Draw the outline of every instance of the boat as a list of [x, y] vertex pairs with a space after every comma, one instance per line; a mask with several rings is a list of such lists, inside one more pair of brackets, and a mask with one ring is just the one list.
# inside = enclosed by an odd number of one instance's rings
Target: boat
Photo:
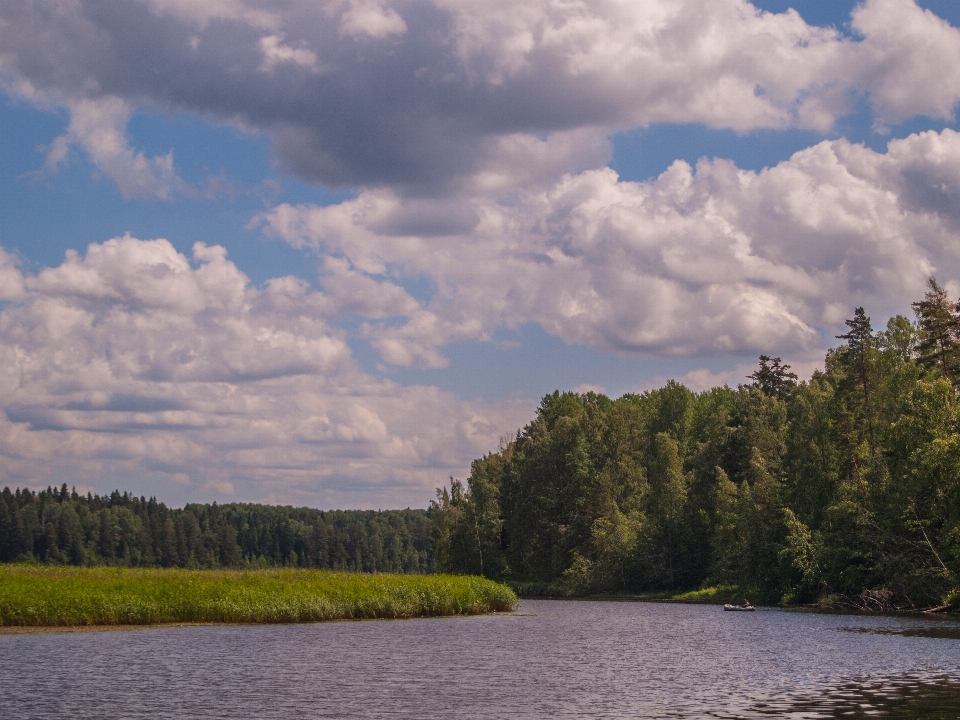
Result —
[[724, 611], [754, 611], [755, 607], [749, 604], [745, 605], [740, 605], [724, 604]]

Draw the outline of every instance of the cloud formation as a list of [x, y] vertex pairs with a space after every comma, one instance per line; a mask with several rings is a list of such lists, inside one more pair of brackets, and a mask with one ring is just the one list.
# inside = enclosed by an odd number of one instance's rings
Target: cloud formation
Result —
[[[0, 454], [4, 461], [4, 483], [38, 485], [66, 482], [98, 486], [149, 482], [150, 492], [195, 497], [202, 494], [326, 506], [421, 506], [448, 474], [463, 475], [471, 459], [496, 446], [500, 436], [520, 426], [531, 409], [529, 401], [463, 402], [432, 387], [404, 387], [368, 376], [355, 365], [341, 331], [331, 325], [341, 310], [339, 298], [312, 291], [295, 278], [277, 278], [255, 289], [218, 246], [195, 245], [192, 260], [180, 254], [165, 240], [142, 241], [128, 236], [89, 246], [84, 256], [70, 251], [61, 266], [24, 276], [8, 254], [0, 254], [0, 296], [9, 302], [0, 311], [0, 395]], [[350, 306], [350, 312], [363, 314], [369, 309]]]
[[[635, 357], [772, 354], [808, 369], [858, 304], [877, 317], [905, 311], [933, 272], [959, 295], [960, 135], [950, 130], [913, 134], [878, 152], [842, 139], [827, 139], [760, 173], [741, 169], [729, 160], [678, 161], [653, 181], [624, 183], [611, 168], [611, 133], [658, 123], [684, 123], [738, 131], [802, 128], [829, 135], [839, 119], [866, 105], [877, 129], [919, 116], [952, 120], [960, 95], [960, 31], [909, 0], [866, 0], [854, 9], [848, 34], [806, 24], [797, 12], [767, 13], [742, 0], [179, 0], [0, 0], [0, 82], [8, 94], [69, 113], [67, 128], [47, 149], [46, 170], [52, 173], [79, 148], [125, 197], [164, 200], [201, 193], [179, 178], [172, 152], [153, 156], [137, 148], [126, 126], [135, 113], [181, 112], [270, 137], [279, 170], [318, 185], [352, 188], [354, 198], [331, 206], [277, 204], [255, 220], [266, 233], [317, 253], [320, 290], [290, 276], [254, 287], [221, 247], [197, 244], [188, 258], [166, 241], [116, 237], [31, 275], [0, 249], [0, 449], [8, 483], [178, 483], [188, 498], [200, 492], [315, 505], [423, 505], [434, 487], [528, 419], [532, 401], [466, 402], [428, 385], [403, 386], [361, 370], [348, 342], [367, 340], [387, 366], [444, 368], [451, 343], [495, 340], [498, 331], [535, 323], [568, 343]], [[731, 372], [690, 371], [684, 378], [697, 388], [749, 374], [740, 366]]]
[[567, 342], [606, 351], [667, 355], [752, 352], [803, 357], [820, 354], [855, 305], [865, 305], [879, 317], [909, 310], [931, 272], [946, 278], [960, 277], [960, 250], [954, 238], [960, 219], [960, 134], [948, 129], [892, 141], [884, 154], [844, 140], [824, 141], [761, 173], [743, 170], [726, 160], [701, 161], [695, 169], [680, 160], [651, 182], [622, 182], [610, 168], [563, 176], [550, 187], [518, 193], [510, 204], [497, 199], [455, 197], [410, 203], [393, 191], [371, 190], [350, 201], [328, 207], [279, 205], [262, 217], [266, 231], [298, 247], [311, 247], [368, 278], [386, 277], [394, 284], [418, 277], [428, 277], [435, 291], [430, 303], [403, 312], [405, 323], [369, 322], [364, 328], [385, 361], [401, 365], [443, 367], [442, 346], [453, 342], [490, 339], [496, 329], [535, 321]]
[[71, 108], [71, 132], [128, 194], [158, 194], [152, 183], [173, 172], [162, 163], [122, 149], [100, 156], [96, 139], [117, 135], [122, 113], [102, 108], [142, 108], [189, 112], [270, 134], [280, 167], [313, 183], [350, 186], [388, 186], [421, 193], [453, 186], [474, 191], [515, 187], [604, 164], [610, 154], [604, 138], [613, 131], [656, 123], [695, 123], [738, 130], [798, 127], [826, 131], [862, 97], [868, 97], [879, 125], [922, 114], [950, 118], [960, 97], [960, 31], [908, 0], [866, 0], [852, 15], [854, 38], [806, 24], [796, 12], [763, 13], [745, 0], [556, 1], [340, 0], [315, 1], [223, 0], [195, 4], [176, 0], [1, 1], [0, 6], [0, 69], [20, 92]]
[[47, 153], [45, 169], [53, 172], [66, 158], [72, 145], [80, 146], [85, 150], [93, 165], [114, 182], [124, 198], [170, 199], [176, 192], [188, 192], [188, 185], [175, 174], [172, 152], [151, 158], [131, 148], [126, 133], [126, 126], [131, 114], [130, 108], [122, 101], [114, 97], [74, 100], [69, 103], [70, 121], [66, 133], [55, 139]]

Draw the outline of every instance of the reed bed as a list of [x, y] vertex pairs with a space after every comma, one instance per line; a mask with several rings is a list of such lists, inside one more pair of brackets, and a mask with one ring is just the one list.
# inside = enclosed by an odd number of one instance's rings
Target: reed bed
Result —
[[0, 567], [0, 626], [50, 626], [139, 625], [174, 623], [285, 623], [353, 619], [400, 618], [476, 614], [512, 610], [517, 596], [506, 586], [476, 576], [366, 574], [284, 569], [251, 571], [58, 567], [9, 565]]

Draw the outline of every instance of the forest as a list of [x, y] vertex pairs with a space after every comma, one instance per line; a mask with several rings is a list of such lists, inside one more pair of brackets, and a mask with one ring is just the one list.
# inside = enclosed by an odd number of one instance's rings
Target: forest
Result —
[[434, 559], [439, 570], [545, 585], [577, 594], [669, 591], [713, 587], [732, 587], [762, 602], [806, 603], [839, 601], [865, 609], [940, 609], [960, 601], [960, 449], [958, 388], [960, 384], [960, 307], [932, 277], [924, 298], [913, 304], [914, 321], [900, 314], [876, 332], [863, 308], [856, 308], [837, 347], [827, 352], [823, 370], [802, 382], [780, 359], [762, 356], [755, 372], [735, 389], [724, 386], [696, 393], [671, 380], [664, 388], [612, 400], [600, 394], [553, 393], [543, 398], [534, 419], [495, 451], [473, 462], [466, 485], [456, 480], [439, 490], [431, 508]]
[[357, 511], [332, 511], [252, 504], [190, 504], [182, 509], [172, 509], [155, 500], [114, 491], [110, 496], [80, 495], [64, 486], [38, 491], [5, 488], [0, 495], [0, 561], [79, 565], [112, 565], [132, 567], [237, 568], [295, 567], [370, 572], [425, 573], [433, 571], [429, 520], [424, 510]]

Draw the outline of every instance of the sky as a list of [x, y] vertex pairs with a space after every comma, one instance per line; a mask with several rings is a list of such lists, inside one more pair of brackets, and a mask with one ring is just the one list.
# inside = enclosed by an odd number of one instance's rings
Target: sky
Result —
[[104, 0], [0, 0], [0, 485], [36, 488], [66, 483], [85, 493], [123, 489], [171, 503], [248, 501], [339, 508], [426, 507], [436, 490], [531, 420], [543, 395], [558, 390], [623, 395], [679, 380], [694, 390], [745, 382], [760, 354], [777, 356], [807, 378], [860, 305], [878, 329], [921, 297], [930, 275], [960, 297], [960, 133], [960, 4], [952, 0], [710, 0]]

